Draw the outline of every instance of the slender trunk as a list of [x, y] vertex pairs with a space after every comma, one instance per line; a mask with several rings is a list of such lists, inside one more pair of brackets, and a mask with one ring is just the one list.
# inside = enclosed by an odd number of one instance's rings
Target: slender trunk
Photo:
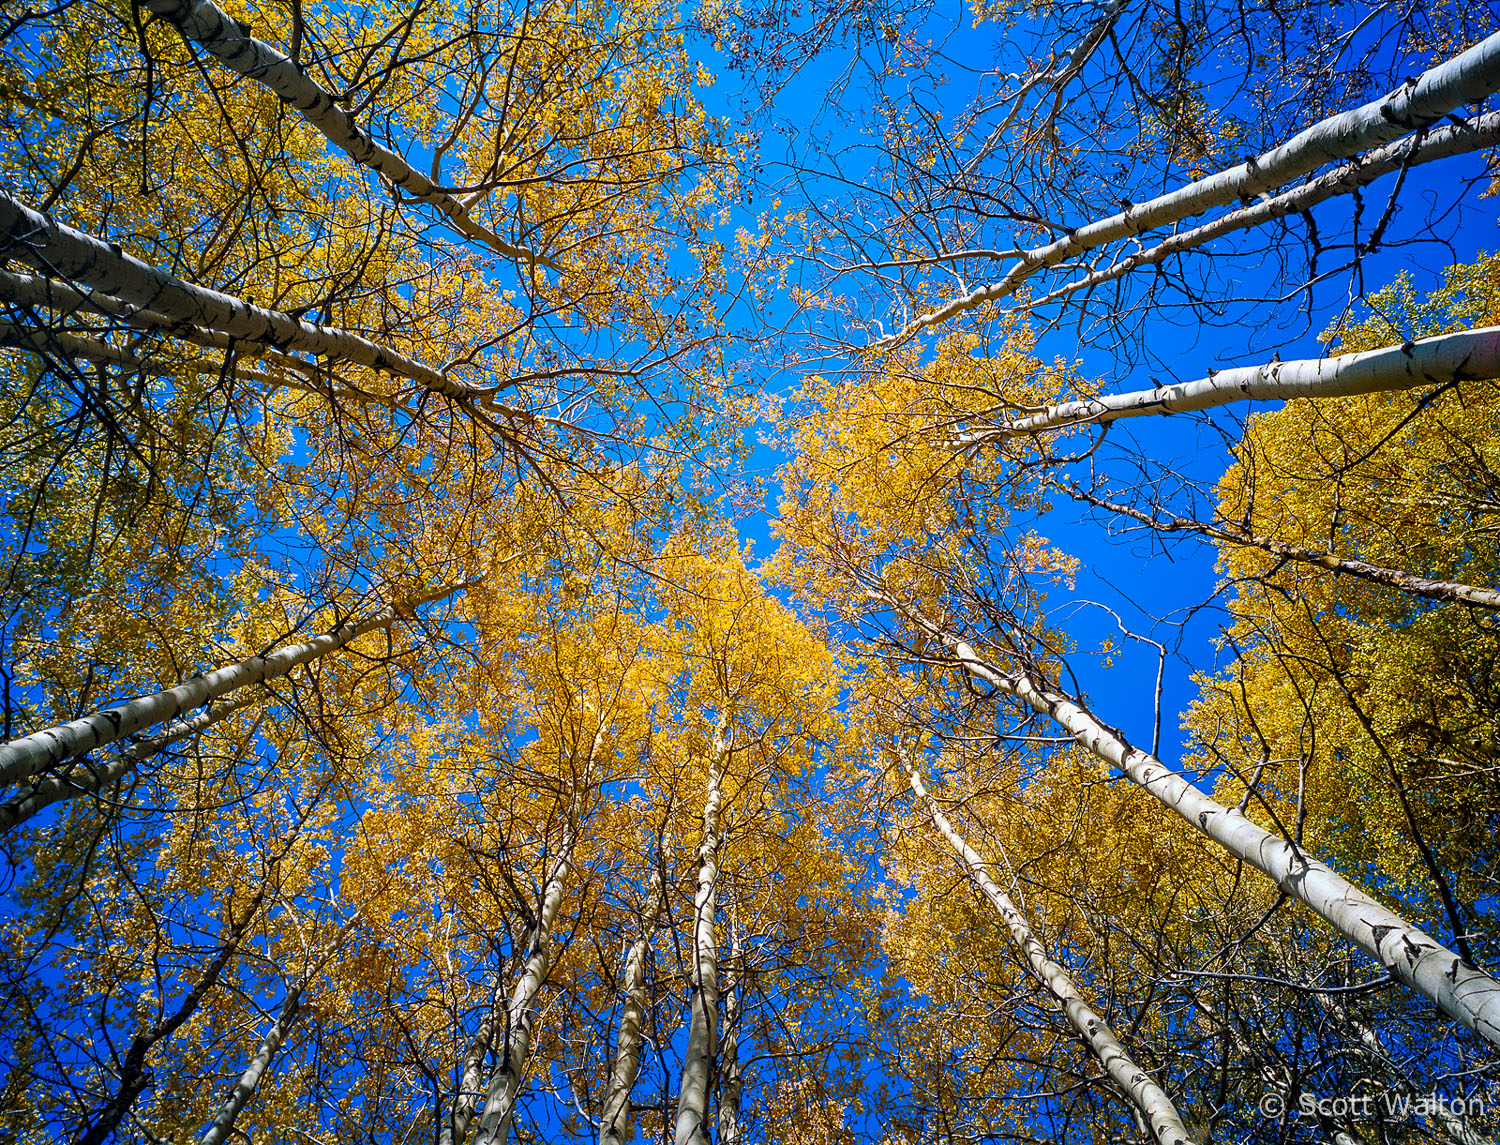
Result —
[[1489, 380], [1500, 377], [1500, 325], [1430, 337], [1405, 344], [1322, 359], [1308, 359], [1221, 370], [1199, 380], [1049, 406], [1035, 414], [993, 426], [976, 428], [951, 440], [952, 448], [967, 448], [1019, 435], [1142, 416], [1199, 411], [1242, 401], [1334, 397], [1392, 391], [1470, 380]]
[[184, 740], [193, 737], [236, 712], [252, 706], [264, 697], [256, 691], [250, 690], [169, 726], [159, 735], [145, 739], [106, 764], [95, 765], [85, 760], [61, 773], [51, 773], [23, 785], [17, 793], [0, 805], [0, 832], [11, 830], [44, 808], [60, 801], [107, 790], [133, 771], [140, 764]]
[[708, 1145], [708, 1113], [711, 1069], [716, 1040], [716, 1022], [719, 999], [716, 906], [723, 770], [729, 753], [725, 740], [727, 722], [721, 722], [715, 731], [708, 764], [697, 887], [694, 903], [693, 957], [689, 1031], [681, 1075], [674, 1133], [675, 1145]]
[[458, 231], [502, 254], [528, 262], [554, 265], [524, 247], [512, 244], [476, 222], [460, 202], [410, 166], [402, 156], [375, 141], [337, 103], [334, 96], [314, 81], [299, 65], [272, 46], [251, 36], [247, 28], [208, 0], [145, 0], [145, 6], [177, 27], [186, 38], [200, 45], [233, 72], [263, 85], [356, 162], [375, 171], [414, 198], [439, 209]]
[[1252, 199], [1331, 162], [1352, 158], [1369, 148], [1389, 143], [1434, 123], [1457, 108], [1476, 103], [1500, 88], [1500, 37], [1498, 33], [1382, 97], [1314, 124], [1287, 142], [1238, 165], [1076, 229], [1048, 244], [1026, 251], [997, 282], [982, 286], [913, 320], [903, 330], [877, 344], [892, 345], [959, 314], [1011, 296], [1031, 275], [1108, 243], [1122, 240], [1236, 201]]
[[293, 986], [284, 1000], [276, 1019], [263, 1036], [254, 1055], [229, 1096], [220, 1108], [202, 1139], [202, 1145], [222, 1145], [231, 1132], [235, 1120], [258, 1088], [259, 1084], [296, 1020], [306, 979]]
[[79, 1139], [78, 1145], [100, 1145], [115, 1134], [120, 1123], [153, 1078], [147, 1059], [157, 1044], [168, 1038], [189, 1019], [218, 980], [244, 940], [272, 885], [268, 878], [262, 885], [250, 903], [243, 917], [233, 923], [219, 950], [170, 1017], [164, 1017], [133, 1038], [119, 1067], [119, 1084], [115, 1095]]
[[158, 723], [177, 718], [233, 690], [288, 674], [296, 667], [337, 650], [363, 634], [389, 626], [410, 615], [414, 607], [437, 601], [479, 582], [467, 581], [432, 589], [385, 608], [362, 621], [346, 620], [329, 632], [302, 643], [285, 646], [265, 656], [257, 655], [197, 677], [177, 686], [0, 745], [0, 782], [16, 783]]
[[730, 942], [730, 962], [725, 972], [723, 994], [724, 1024], [720, 1050], [718, 1124], [718, 1145], [740, 1145], [742, 1134], [742, 1120], [741, 1101], [743, 1085], [743, 1070], [738, 1053], [738, 1046], [742, 1013], [741, 948], [739, 930], [732, 909], [729, 918]]
[[617, 1037], [614, 1064], [608, 1083], [599, 1137], [600, 1145], [627, 1145], [635, 1133], [632, 1118], [631, 1097], [639, 1066], [643, 1023], [647, 997], [645, 963], [652, 934], [664, 909], [665, 884], [662, 871], [667, 858], [663, 852], [651, 876], [648, 887], [646, 912], [642, 920], [640, 934], [632, 944], [626, 958], [624, 976], [624, 998]]
[[1333, 197], [1354, 192], [1388, 174], [1431, 162], [1494, 147], [1500, 143], [1500, 113], [1491, 113], [1435, 128], [1422, 135], [1404, 139], [1349, 162], [1294, 189], [1229, 212], [1205, 224], [1171, 236], [1149, 248], [1111, 262], [1024, 303], [1021, 308], [1032, 311], [1118, 279], [1141, 267], [1157, 265], [1178, 254], [1202, 247], [1218, 237], [1302, 213]]
[[1160, 532], [1191, 532], [1228, 544], [1258, 548], [1277, 557], [1308, 564], [1439, 601], [1464, 603], [1500, 610], [1500, 591], [1422, 576], [1323, 551], [1306, 549], [1241, 529], [1227, 523], [1211, 524], [1177, 516], [1156, 517], [1129, 506], [1093, 496], [1072, 482], [1061, 482], [1060, 487], [1077, 499], [1099, 508], [1134, 519]]
[[526, 1068], [538, 997], [550, 968], [554, 927], [570, 871], [570, 862], [576, 827], [570, 820], [556, 864], [546, 880], [536, 921], [527, 934], [525, 956], [521, 973], [506, 1008], [506, 1033], [501, 1046], [500, 1060], [489, 1084], [475, 1137], [475, 1145], [506, 1145], [513, 1126], [517, 1102]]
[[275, 1055], [281, 1047], [300, 1013], [302, 997], [313, 978], [339, 950], [343, 939], [359, 920], [361, 916], [357, 913], [340, 927], [334, 939], [323, 953], [303, 971], [284, 999], [276, 1019], [262, 1038], [254, 1055], [229, 1096], [216, 1114], [202, 1140], [201, 1145], [222, 1145], [232, 1131], [235, 1120], [256, 1092]]
[[1368, 953], [1395, 978], [1432, 1000], [1438, 1008], [1494, 1045], [1500, 1046], [1500, 982], [1471, 966], [1446, 947], [1383, 906], [1299, 846], [1268, 831], [1208, 797], [1151, 754], [1133, 746], [1074, 699], [1052, 689], [1027, 671], [1004, 673], [982, 660], [968, 643], [893, 602], [887, 594], [877, 598], [899, 611], [950, 649], [955, 665], [1054, 720], [1098, 759], [1113, 766], [1232, 855], [1261, 871], [1288, 895], [1302, 902], [1346, 939]]
[[1144, 1118], [1153, 1140], [1162, 1145], [1191, 1145], [1191, 1139], [1170, 1097], [1133, 1060], [1103, 1018], [1086, 1004], [1063, 967], [1049, 957], [1024, 916], [993, 879], [983, 858], [969, 846], [929, 795], [915, 767], [908, 764], [909, 783], [916, 797], [923, 802], [935, 825], [964, 863], [971, 876], [1003, 920], [1032, 972], [1060, 1003], [1067, 1021], [1098, 1059], [1108, 1075]]
[[81, 282], [133, 307], [147, 310], [193, 329], [203, 329], [292, 352], [312, 354], [353, 363], [400, 378], [408, 378], [430, 390], [455, 399], [484, 402], [492, 391], [456, 381], [421, 361], [349, 331], [318, 325], [237, 297], [185, 282], [124, 253], [119, 246], [53, 221], [0, 190], [0, 251], [41, 271]]
[[444, 1120], [439, 1133], [439, 1145], [462, 1145], [481, 1100], [486, 1094], [483, 1069], [498, 1030], [505, 999], [503, 985], [495, 989], [488, 1008], [462, 1065], [458, 1089], [449, 1117]]

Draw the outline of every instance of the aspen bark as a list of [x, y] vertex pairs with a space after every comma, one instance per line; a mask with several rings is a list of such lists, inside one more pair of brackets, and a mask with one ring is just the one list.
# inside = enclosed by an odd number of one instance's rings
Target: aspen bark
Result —
[[[98, 290], [76, 288], [69, 284], [43, 276], [26, 274], [0, 269], [0, 301], [22, 306], [43, 308], [67, 315], [83, 313], [117, 319], [136, 329], [167, 334], [183, 341], [208, 348], [225, 349], [233, 346], [258, 356], [276, 354], [267, 347], [178, 321], [149, 309], [142, 308]], [[299, 359], [283, 359], [283, 363], [307, 370], [315, 369], [312, 365]]]
[[1192, 1145], [1192, 1141], [1172, 1101], [1148, 1073], [1135, 1063], [1103, 1018], [1086, 1005], [1063, 966], [1050, 958], [1021, 912], [993, 879], [983, 858], [963, 839], [927, 791], [915, 767], [908, 763], [909, 785], [945, 839], [962, 860], [969, 873], [1005, 923], [1031, 971], [1059, 1002], [1069, 1023], [1101, 1063], [1108, 1075], [1136, 1108], [1148, 1126], [1153, 1140], [1161, 1145]]
[[642, 921], [641, 933], [631, 945], [626, 958], [624, 974], [624, 998], [616, 1043], [614, 1064], [609, 1078], [599, 1136], [600, 1145], [627, 1145], [634, 1135], [631, 1096], [638, 1071], [642, 1040], [642, 1029], [647, 998], [645, 964], [651, 936], [664, 909], [665, 886], [662, 871], [666, 858], [661, 855], [649, 881], [647, 896], [647, 912]]
[[726, 971], [723, 992], [724, 1028], [721, 1038], [719, 1080], [719, 1101], [717, 1113], [718, 1133], [717, 1145], [740, 1145], [742, 1134], [742, 1120], [741, 1101], [743, 1085], [743, 1068], [739, 1059], [738, 1046], [742, 1008], [740, 970], [742, 953], [738, 927], [731, 909], [729, 920], [731, 962]]
[[201, 1145], [222, 1145], [231, 1133], [235, 1119], [254, 1095], [272, 1060], [283, 1044], [299, 1014], [303, 995], [313, 978], [338, 950], [339, 944], [360, 918], [358, 913], [341, 926], [333, 943], [310, 965], [304, 970], [283, 1001], [276, 1019], [262, 1038], [250, 1062], [231, 1093], [215, 1116], [204, 1136]]
[[904, 329], [875, 345], [890, 346], [959, 314], [1011, 296], [1033, 274], [1105, 244], [1127, 238], [1239, 200], [1253, 198], [1331, 162], [1353, 158], [1366, 149], [1391, 142], [1434, 123], [1457, 108], [1476, 103], [1500, 88], [1500, 36], [1499, 32], [1382, 97], [1323, 120], [1284, 143], [1245, 162], [1099, 220], [1087, 223], [1053, 242], [1026, 251], [998, 281], [976, 289], [914, 319]]
[[1360, 157], [1291, 190], [1229, 212], [1209, 222], [1168, 237], [1152, 247], [1113, 261], [1022, 304], [1020, 308], [1032, 311], [1121, 278], [1142, 267], [1157, 265], [1174, 256], [1199, 248], [1219, 237], [1308, 211], [1316, 205], [1340, 195], [1352, 193], [1386, 175], [1412, 167], [1500, 145], [1500, 113], [1493, 112], [1432, 129], [1421, 136], [1404, 139]]
[[442, 599], [479, 582], [467, 581], [436, 588], [385, 608], [361, 621], [347, 620], [325, 634], [220, 668], [181, 684], [100, 712], [15, 739], [0, 747], [0, 782], [17, 783], [155, 724], [177, 718], [233, 690], [288, 674], [296, 667], [341, 648], [360, 635], [392, 625], [416, 607]]
[[232, 1092], [216, 1114], [202, 1140], [202, 1145], [222, 1145], [232, 1130], [234, 1121], [256, 1091], [262, 1078], [295, 1022], [299, 1011], [304, 982], [299, 981], [286, 996], [275, 1021], [263, 1036], [249, 1064], [237, 1082]]
[[437, 208], [459, 232], [488, 246], [499, 253], [534, 264], [554, 265], [525, 247], [511, 243], [476, 222], [460, 202], [417, 171], [399, 154], [375, 141], [336, 102], [334, 96], [314, 81], [298, 64], [272, 46], [251, 36], [243, 25], [208, 0], [145, 0], [145, 7], [175, 25], [180, 32], [238, 75], [262, 84], [358, 164], [370, 168], [415, 199]]
[[1493, 380], [1500, 376], [1500, 325], [1430, 337], [1414, 342], [1323, 359], [1306, 359], [1222, 370], [1195, 381], [1053, 405], [1027, 417], [958, 435], [950, 444], [956, 448], [966, 448], [1023, 434], [1150, 415], [1200, 411], [1240, 401], [1335, 397], [1390, 391], [1469, 380]]
[[688, 1040], [681, 1073], [674, 1136], [675, 1145], [709, 1145], [708, 1113], [711, 1067], [715, 1048], [719, 997], [716, 904], [723, 771], [728, 754], [725, 738], [727, 722], [721, 722], [714, 734], [708, 765], [694, 915], [692, 984]]
[[1003, 672], [981, 659], [970, 644], [880, 595], [879, 599], [898, 610], [951, 650], [954, 665], [1055, 721], [1096, 758], [1111, 765], [1234, 856], [1262, 872], [1291, 897], [1303, 903], [1341, 935], [1375, 959], [1393, 977], [1429, 998], [1439, 1009], [1492, 1044], [1500, 1047], [1500, 982], [1468, 964], [1436, 940], [1374, 900], [1296, 844], [1275, 835], [1203, 794], [1153, 755], [1135, 747], [1071, 697], [1056, 691], [1024, 672]]
[[557, 862], [546, 880], [536, 922], [527, 935], [525, 962], [506, 1008], [506, 1033], [501, 1046], [500, 1061], [489, 1083], [475, 1138], [475, 1145], [506, 1145], [513, 1127], [517, 1100], [524, 1077], [536, 1012], [536, 1003], [550, 968], [554, 927], [569, 873], [575, 826], [570, 822]]
[[1225, 524], [1211, 524], [1177, 516], [1155, 517], [1126, 505], [1095, 497], [1070, 481], [1060, 486], [1072, 496], [1087, 503], [1136, 520], [1160, 532], [1193, 532], [1224, 543], [1257, 548], [1281, 558], [1314, 565], [1332, 572], [1345, 574], [1439, 601], [1463, 603], [1500, 610], [1500, 591], [1421, 576], [1324, 551], [1307, 549]]
[[462, 1145], [481, 1099], [486, 1094], [483, 1068], [497, 1032], [505, 996], [503, 987], [496, 987], [488, 1008], [462, 1065], [458, 1090], [449, 1117], [444, 1119], [439, 1135], [439, 1145]]
[[348, 331], [320, 325], [236, 297], [189, 283], [154, 268], [99, 238], [52, 221], [0, 190], [0, 251], [41, 271], [78, 281], [130, 306], [160, 314], [170, 321], [293, 352], [313, 354], [351, 363], [413, 381], [434, 392], [459, 400], [484, 402], [493, 391], [457, 381], [421, 361]]
[[0, 833], [12, 829], [46, 807], [63, 800], [106, 790], [133, 771], [138, 765], [262, 699], [256, 691], [247, 691], [188, 718], [171, 724], [160, 734], [143, 740], [107, 763], [97, 766], [86, 761], [64, 772], [48, 774], [22, 786], [20, 790], [0, 805]]

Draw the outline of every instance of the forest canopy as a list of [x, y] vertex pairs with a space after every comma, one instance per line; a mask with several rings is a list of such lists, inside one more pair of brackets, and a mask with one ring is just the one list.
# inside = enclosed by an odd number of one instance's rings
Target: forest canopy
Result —
[[0, 9], [0, 1042], [0, 1137], [12, 1142], [775, 1145], [1492, 1144], [1500, 1134], [1500, 64], [1500, 7], [1447, 0], [972, 0], [971, 4], [621, 0], [316, 4], [313, 0], [59, 0]]

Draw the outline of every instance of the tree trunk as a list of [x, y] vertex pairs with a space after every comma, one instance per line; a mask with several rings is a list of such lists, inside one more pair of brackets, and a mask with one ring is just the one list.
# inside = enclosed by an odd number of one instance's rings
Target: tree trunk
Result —
[[708, 766], [694, 915], [692, 983], [688, 1040], [682, 1069], [675, 1124], [674, 1145], [708, 1145], [708, 1111], [719, 998], [716, 908], [723, 770], [728, 756], [725, 721], [720, 723], [714, 734]]
[[1405, 344], [1329, 358], [1280, 362], [1217, 371], [1205, 379], [1050, 406], [1031, 416], [961, 434], [950, 443], [955, 448], [967, 448], [1023, 434], [1150, 415], [1198, 411], [1242, 401], [1333, 397], [1391, 391], [1469, 380], [1490, 380], [1500, 377], [1500, 325], [1436, 336]]
[[[570, 821], [562, 843], [559, 857], [545, 883], [536, 922], [527, 935], [525, 958], [520, 975], [506, 1008], [506, 1032], [501, 1047], [500, 1060], [489, 1084], [475, 1139], [475, 1145], [506, 1145], [513, 1126], [517, 1100], [524, 1077], [538, 998], [550, 968], [554, 927], [570, 871], [570, 861], [577, 825]], [[461, 1138], [454, 1137], [454, 1145], [461, 1145]]]
[[742, 1006], [741, 959], [742, 953], [738, 927], [732, 909], [729, 918], [730, 940], [730, 964], [726, 970], [723, 993], [724, 1027], [721, 1038], [719, 1078], [718, 1133], [718, 1145], [740, 1145], [743, 1130], [741, 1104], [743, 1084], [743, 1071], [738, 1052]]
[[1261, 871], [1290, 896], [1302, 902], [1350, 942], [1367, 952], [1395, 978], [1429, 998], [1444, 1012], [1494, 1045], [1500, 1046], [1500, 982], [1468, 964], [1436, 940], [1387, 909], [1297, 845], [1275, 835], [1203, 794], [1149, 753], [1134, 747], [1072, 698], [1051, 689], [1027, 672], [1004, 673], [979, 658], [972, 646], [882, 595], [878, 596], [951, 650], [954, 665], [1057, 722], [1082, 746], [1100, 760], [1111, 765], [1234, 856]]
[[86, 761], [59, 773], [45, 775], [21, 787], [20, 791], [0, 805], [0, 832], [12, 829], [46, 807], [60, 801], [107, 790], [133, 771], [141, 763], [159, 754], [175, 744], [198, 734], [232, 714], [255, 704], [264, 697], [252, 690], [230, 698], [189, 718], [170, 725], [159, 735], [145, 739], [106, 764], [96, 766]]
[[403, 157], [377, 142], [336, 104], [335, 97], [314, 81], [299, 65], [272, 46], [249, 35], [247, 28], [208, 0], [145, 0], [145, 7], [174, 24], [185, 37], [198, 44], [235, 73], [262, 84], [356, 162], [375, 171], [414, 198], [437, 208], [459, 232], [506, 256], [530, 262], [553, 265], [530, 250], [507, 241], [476, 222], [458, 200], [411, 167]]
[[486, 402], [493, 392], [454, 380], [421, 361], [348, 331], [319, 325], [208, 288], [196, 286], [154, 268], [101, 239], [52, 221], [0, 190], [0, 251], [41, 271], [81, 282], [129, 305], [151, 311], [193, 329], [203, 329], [292, 352], [312, 354], [361, 365], [395, 377], [409, 379], [434, 392], [459, 400]]
[[236, 689], [289, 674], [296, 667], [337, 650], [363, 634], [386, 627], [409, 615], [415, 607], [436, 601], [477, 584], [477, 580], [445, 585], [389, 606], [361, 621], [346, 620], [327, 633], [298, 644], [285, 646], [265, 656], [257, 655], [192, 679], [180, 685], [12, 741], [0, 747], [0, 782], [16, 783], [160, 722], [174, 719]]
[[261, 1040], [245, 1071], [211, 1123], [200, 1145], [222, 1145], [232, 1132], [234, 1121], [255, 1093], [274, 1056], [278, 1052], [299, 1015], [302, 997], [313, 978], [340, 949], [340, 944], [361, 917], [358, 912], [340, 927], [334, 940], [322, 954], [304, 970], [286, 996], [276, 1019]]
[[1049, 957], [1024, 916], [993, 879], [983, 858], [966, 843], [926, 790], [916, 768], [907, 763], [911, 790], [925, 805], [931, 819], [965, 865], [969, 873], [1005, 923], [1032, 973], [1060, 1003], [1067, 1021], [1102, 1064], [1106, 1072], [1144, 1118], [1153, 1139], [1161, 1145], [1193, 1145], [1172, 1100], [1130, 1056], [1103, 1018], [1086, 1005], [1063, 967]]
[[642, 918], [641, 933], [632, 944], [626, 958], [624, 976], [624, 998], [616, 1043], [615, 1059], [608, 1083], [599, 1135], [600, 1145], [627, 1145], [635, 1133], [632, 1119], [631, 1096], [638, 1071], [642, 1039], [641, 1034], [647, 998], [645, 964], [651, 936], [664, 909], [665, 883], [662, 875], [667, 856], [662, 852], [650, 878], [647, 894], [646, 914]]
[[1434, 128], [1425, 134], [1404, 139], [1362, 156], [1289, 191], [1226, 213], [1201, 225], [1167, 237], [1152, 247], [1120, 258], [1025, 302], [1020, 309], [1035, 310], [1119, 279], [1141, 267], [1158, 265], [1175, 256], [1201, 247], [1222, 236], [1308, 211], [1314, 206], [1336, 196], [1353, 193], [1384, 176], [1416, 166], [1500, 145], [1500, 113], [1493, 112]]
[[1108, 243], [1122, 240], [1235, 201], [1252, 199], [1331, 162], [1352, 158], [1366, 149], [1388, 143], [1434, 123], [1457, 108], [1476, 103], [1500, 88], [1500, 36], [1499, 32], [1382, 97], [1314, 124], [1287, 142], [1235, 166], [1102, 219], [1085, 224], [1048, 244], [1026, 251], [999, 281], [976, 289], [914, 319], [903, 330], [877, 344], [890, 346], [959, 314], [1011, 296], [1033, 274]]

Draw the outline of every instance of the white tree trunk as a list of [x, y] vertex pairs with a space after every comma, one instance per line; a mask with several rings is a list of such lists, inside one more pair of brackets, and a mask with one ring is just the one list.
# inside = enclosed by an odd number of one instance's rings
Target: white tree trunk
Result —
[[361, 917], [357, 913], [340, 927], [334, 939], [316, 960], [307, 966], [285, 998], [276, 1019], [263, 1037], [249, 1064], [231, 1093], [212, 1121], [202, 1140], [202, 1145], [222, 1145], [232, 1130], [234, 1121], [255, 1093], [274, 1056], [283, 1044], [298, 1015], [302, 997], [313, 978], [340, 949], [340, 944]]
[[694, 903], [693, 957], [689, 1031], [681, 1074], [674, 1135], [675, 1145], [709, 1145], [709, 1083], [715, 1044], [719, 999], [716, 904], [723, 770], [728, 754], [725, 738], [727, 723], [721, 723], [714, 733], [708, 765], [697, 886]]
[[457, 1093], [449, 1116], [444, 1118], [439, 1134], [439, 1145], [463, 1145], [480, 1101], [485, 1095], [484, 1064], [493, 1044], [505, 999], [503, 985], [495, 989], [484, 1017], [462, 1065]]
[[0, 746], [0, 782], [16, 783], [153, 725], [179, 717], [236, 689], [285, 675], [297, 667], [343, 647], [357, 637], [409, 617], [415, 607], [436, 601], [479, 583], [472, 580], [433, 589], [387, 607], [365, 619], [346, 621], [324, 635], [200, 675], [182, 684], [70, 722], [33, 733]]
[[538, 999], [550, 968], [554, 927], [571, 869], [570, 862], [576, 829], [571, 820], [557, 861], [545, 883], [536, 922], [527, 935], [527, 947], [522, 970], [506, 1008], [506, 1033], [501, 1045], [500, 1060], [490, 1081], [475, 1137], [475, 1145], [506, 1145], [513, 1127], [518, 1096], [524, 1079]]
[[1239, 200], [1252, 198], [1311, 172], [1326, 163], [1352, 158], [1366, 149], [1388, 143], [1434, 123], [1457, 108], [1476, 103], [1500, 88], [1500, 36], [1498, 32], [1457, 56], [1411, 80], [1386, 96], [1318, 122], [1282, 145], [1235, 166], [1101, 220], [1091, 221], [1049, 244], [1026, 251], [999, 281], [976, 289], [914, 319], [901, 331], [877, 344], [889, 346], [959, 314], [1011, 296], [1033, 274], [1105, 244], [1127, 238]]
[[599, 1136], [600, 1145], [627, 1145], [634, 1135], [631, 1096], [638, 1071], [642, 1040], [642, 1030], [647, 998], [645, 963], [651, 937], [664, 910], [665, 887], [662, 872], [667, 858], [663, 852], [651, 875], [647, 892], [646, 912], [642, 919], [641, 932], [629, 949], [624, 968], [624, 997], [616, 1042], [615, 1061], [608, 1081]]
[[1108, 265], [1091, 270], [1077, 278], [1019, 305], [1018, 309], [1032, 311], [1123, 277], [1140, 267], [1157, 265], [1174, 256], [1198, 248], [1220, 237], [1308, 211], [1316, 205], [1343, 194], [1349, 194], [1396, 171], [1500, 145], [1500, 113], [1491, 113], [1435, 128], [1421, 136], [1404, 139], [1358, 158], [1291, 190], [1229, 212], [1209, 222], [1168, 237], [1148, 249], [1108, 261]]
[[115, 759], [101, 765], [80, 765], [61, 773], [48, 774], [22, 786], [17, 793], [0, 805], [0, 832], [8, 831], [46, 807], [60, 801], [106, 790], [130, 773], [141, 763], [263, 699], [261, 693], [251, 690], [168, 726], [161, 734], [146, 739], [119, 754]]
[[1007, 926], [1031, 971], [1060, 1003], [1067, 1020], [1103, 1066], [1108, 1075], [1140, 1113], [1158, 1145], [1192, 1145], [1192, 1141], [1172, 1101], [1150, 1075], [1135, 1063], [1106, 1022], [1085, 1003], [1064, 968], [1049, 957], [1024, 916], [993, 879], [983, 858], [968, 845], [927, 792], [915, 766], [908, 762], [907, 769], [912, 792], [923, 802], [931, 818]]
[[1433, 1001], [1438, 1008], [1494, 1045], [1500, 1046], [1500, 982], [1464, 962], [1459, 956], [1370, 897], [1306, 851], [1209, 798], [1151, 754], [1133, 746], [1071, 697], [1054, 691], [1025, 672], [1003, 672], [981, 659], [971, 645], [880, 593], [876, 598], [896, 609], [950, 649], [955, 665], [1055, 721], [1098, 759], [1113, 766], [1234, 856], [1261, 871], [1288, 895], [1302, 902], [1346, 939], [1368, 953], [1395, 978]]
[[1199, 411], [1242, 401], [1334, 397], [1390, 391], [1469, 380], [1490, 380], [1500, 377], [1500, 325], [1428, 337], [1419, 341], [1323, 359], [1307, 359], [1220, 370], [1200, 380], [1049, 406], [1036, 414], [993, 426], [976, 428], [952, 440], [954, 448], [966, 448], [1022, 434], [1143, 416]]
[[185, 37], [197, 43], [233, 72], [265, 86], [356, 162], [374, 170], [414, 198], [439, 209], [458, 231], [509, 257], [553, 265], [526, 248], [512, 244], [476, 222], [460, 202], [410, 166], [400, 155], [377, 142], [338, 106], [331, 94], [314, 81], [299, 65], [272, 46], [249, 35], [247, 29], [208, 0], [145, 0], [145, 7], [174, 24]]
[[279, 1050], [296, 1020], [306, 979], [304, 978], [289, 991], [272, 1026], [267, 1030], [249, 1064], [230, 1095], [218, 1111], [202, 1139], [202, 1145], [222, 1145], [232, 1130], [234, 1121], [256, 1091], [274, 1056]]
[[717, 1145], [740, 1145], [743, 1130], [741, 1104], [743, 1085], [743, 1069], [738, 1052], [742, 1006], [741, 960], [742, 954], [739, 931], [735, 918], [735, 911], [729, 911], [730, 946], [730, 965], [726, 972], [723, 990], [724, 1028], [721, 1039], [719, 1078], [719, 1101], [717, 1113], [718, 1133]]
[[194, 329], [204, 329], [293, 352], [313, 354], [360, 365], [400, 378], [408, 378], [433, 391], [458, 400], [485, 401], [494, 391], [456, 381], [425, 363], [348, 331], [318, 325], [208, 288], [196, 286], [154, 268], [101, 239], [52, 221], [0, 190], [0, 241], [8, 254], [48, 274], [58, 274], [85, 284], [133, 307], [148, 310]]

